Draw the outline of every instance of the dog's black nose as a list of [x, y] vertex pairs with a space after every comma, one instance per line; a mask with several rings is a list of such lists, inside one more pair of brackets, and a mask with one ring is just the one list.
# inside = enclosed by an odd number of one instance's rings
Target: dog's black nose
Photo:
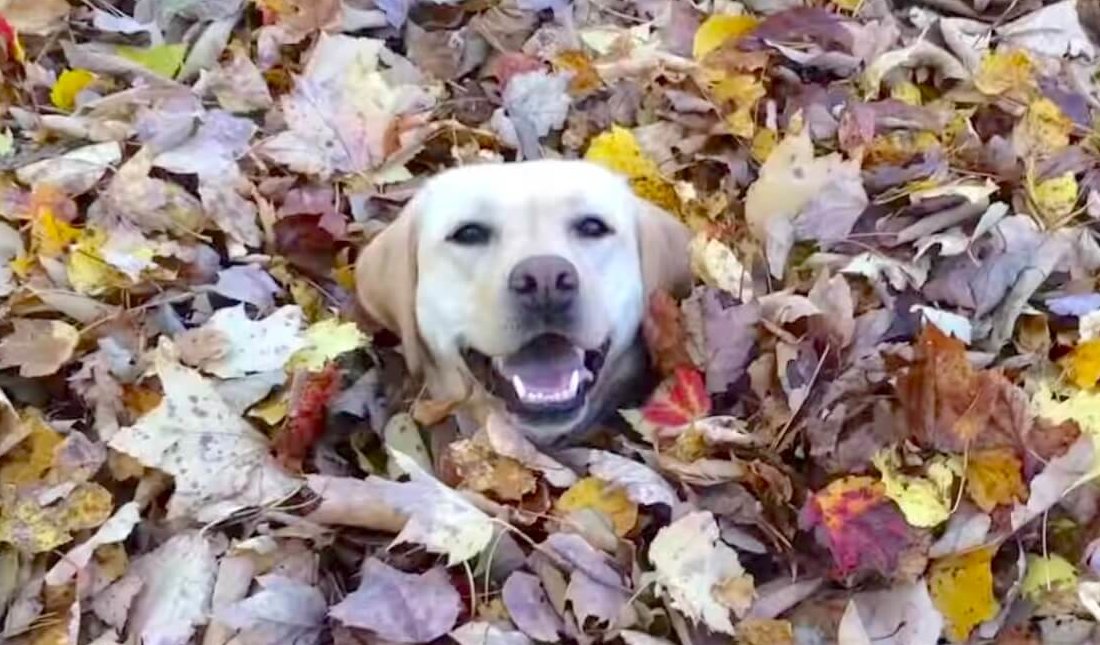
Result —
[[508, 288], [524, 308], [549, 312], [561, 311], [568, 308], [573, 302], [578, 291], [579, 279], [575, 266], [563, 257], [552, 255], [541, 255], [527, 258], [518, 263], [509, 274]]

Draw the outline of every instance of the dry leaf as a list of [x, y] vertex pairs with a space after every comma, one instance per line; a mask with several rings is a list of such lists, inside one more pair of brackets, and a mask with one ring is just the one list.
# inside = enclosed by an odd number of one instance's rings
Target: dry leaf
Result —
[[71, 358], [80, 338], [79, 331], [73, 326], [61, 321], [52, 321], [32, 319], [17, 319], [12, 321], [15, 330], [0, 341], [0, 368], [5, 368], [18, 366], [20, 375], [26, 377], [46, 376], [54, 373]]
[[347, 625], [367, 629], [390, 641], [413, 643], [429, 642], [449, 632], [458, 617], [461, 606], [459, 594], [451, 585], [444, 569], [438, 567], [421, 574], [408, 574], [392, 568], [373, 557], [364, 564], [362, 571], [362, 582], [356, 590], [330, 609], [330, 615]]
[[728, 634], [735, 633], [729, 617], [731, 611], [742, 617], [752, 603], [753, 589], [752, 577], [746, 574], [739, 561], [736, 552], [719, 539], [719, 529], [714, 516], [708, 512], [696, 512], [687, 515], [659, 531], [650, 547], [649, 558], [655, 568], [657, 581], [671, 596], [673, 605], [694, 621], [701, 622], [711, 629]]
[[169, 517], [194, 517], [201, 521], [217, 521], [245, 507], [273, 504], [292, 494], [301, 484], [280, 468], [269, 453], [267, 440], [225, 403], [209, 381], [195, 371], [182, 366], [176, 361], [172, 344], [165, 339], [157, 349], [154, 358], [155, 368], [164, 388], [164, 397], [158, 406], [131, 426], [122, 428], [109, 441], [110, 447], [130, 455], [147, 466], [161, 469], [175, 478], [175, 491], [168, 505]]
[[946, 632], [954, 642], [964, 642], [975, 626], [996, 616], [1000, 606], [993, 594], [993, 580], [990, 563], [995, 551], [991, 548], [979, 548], [966, 553], [937, 560], [932, 563], [929, 575], [929, 588], [934, 604], [947, 620]]

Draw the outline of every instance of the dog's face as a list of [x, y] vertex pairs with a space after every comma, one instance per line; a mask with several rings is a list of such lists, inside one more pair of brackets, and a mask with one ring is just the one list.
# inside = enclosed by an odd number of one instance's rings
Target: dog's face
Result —
[[356, 279], [363, 304], [376, 319], [400, 332], [411, 367], [423, 368], [435, 396], [459, 396], [473, 384], [502, 402], [534, 442], [547, 444], [573, 434], [610, 403], [616, 389], [640, 367], [635, 349], [648, 291], [658, 287], [679, 292], [691, 282], [686, 255], [687, 231], [677, 220], [636, 198], [624, 180], [599, 166], [580, 161], [544, 161], [472, 166], [446, 172], [430, 180], [393, 225], [371, 243], [360, 257]]

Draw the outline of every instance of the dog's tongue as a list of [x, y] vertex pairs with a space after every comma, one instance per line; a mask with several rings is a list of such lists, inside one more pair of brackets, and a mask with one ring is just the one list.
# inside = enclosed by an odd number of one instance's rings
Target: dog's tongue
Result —
[[507, 357], [497, 363], [497, 371], [512, 385], [518, 399], [526, 403], [551, 403], [569, 401], [575, 398], [581, 383], [592, 377], [584, 365], [584, 352], [566, 339], [558, 336], [544, 336], [533, 341], [514, 354]]

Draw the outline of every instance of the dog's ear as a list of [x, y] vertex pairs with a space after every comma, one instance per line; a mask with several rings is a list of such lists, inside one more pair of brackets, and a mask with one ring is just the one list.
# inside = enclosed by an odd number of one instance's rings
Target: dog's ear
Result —
[[397, 334], [401, 341], [406, 363], [411, 373], [418, 374], [427, 358], [419, 333], [415, 311], [417, 276], [417, 227], [415, 214], [416, 202], [415, 197], [390, 225], [372, 239], [359, 254], [355, 269], [355, 282], [358, 298], [365, 311], [374, 321]]
[[636, 198], [638, 203], [638, 235], [640, 259], [647, 299], [655, 290], [663, 290], [678, 298], [686, 296], [690, 292], [693, 280], [690, 264], [689, 247], [691, 232], [685, 225], [668, 212], [641, 198]]

